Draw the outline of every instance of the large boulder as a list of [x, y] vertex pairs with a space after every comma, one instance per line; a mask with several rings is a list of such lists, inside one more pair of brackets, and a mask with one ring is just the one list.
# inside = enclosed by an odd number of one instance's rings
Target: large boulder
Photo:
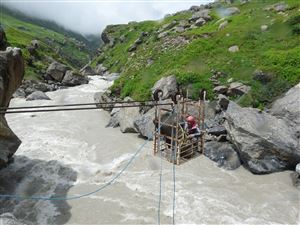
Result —
[[[119, 112], [117, 114], [118, 122], [119, 120], [120, 130], [124, 133], [137, 133], [137, 130], [134, 125], [134, 121], [138, 118], [140, 117], [139, 107], [129, 107], [127, 108], [121, 108]], [[130, 97], [126, 97], [124, 100], [124, 102], [129, 101], [133, 101]], [[122, 104], [126, 106], [126, 103], [124, 103]], [[132, 103], [129, 104], [132, 105]]]
[[285, 120], [290, 126], [295, 127], [296, 131], [300, 134], [300, 83], [294, 87], [287, 92], [283, 97], [275, 101], [272, 106], [270, 110], [271, 114], [277, 117], [279, 117]]
[[243, 95], [250, 91], [251, 89], [252, 88], [248, 86], [238, 82], [234, 82], [232, 83], [231, 83], [228, 89], [227, 94], [229, 96]]
[[178, 87], [176, 79], [176, 77], [172, 75], [173, 76], [164, 77], [157, 81], [152, 88], [152, 92], [153, 94], [156, 89], [160, 89], [164, 92], [163, 93], [162, 99], [166, 99], [175, 94], [178, 92]]
[[56, 81], [60, 82], [62, 81], [65, 74], [68, 69], [69, 68], [65, 65], [58, 62], [54, 62], [50, 64], [46, 72], [46, 74], [52, 78]]
[[74, 71], [68, 70], [65, 74], [65, 75], [62, 81], [62, 84], [68, 86], [74, 86], [78, 85], [87, 84], [89, 82], [88, 78], [82, 75], [75, 73]]
[[86, 76], [91, 75], [95, 75], [96, 73], [91, 67], [89, 64], [87, 65], [85, 65], [82, 69], [81, 68], [79, 72], [83, 75]]
[[196, 21], [200, 18], [202, 18], [206, 21], [207, 21], [211, 20], [210, 11], [209, 9], [202, 9], [202, 10], [195, 12], [189, 20], [190, 21]]
[[51, 100], [44, 92], [40, 91], [36, 91], [34, 92], [28, 96], [27, 95], [26, 101], [41, 100]]
[[147, 138], [150, 140], [154, 139], [153, 138], [153, 134], [155, 127], [153, 121], [155, 117], [155, 108], [152, 108], [145, 114], [141, 116], [134, 121], [134, 125], [136, 129], [142, 136]]
[[[13, 94], [21, 84], [24, 74], [24, 61], [20, 49], [13, 48], [7, 48], [7, 51], [0, 51], [0, 107], [8, 107]], [[19, 139], [11, 130], [8, 125], [4, 116], [4, 114], [0, 114], [0, 167], [5, 166], [9, 161], [18, 148], [21, 143]]]
[[228, 143], [222, 143], [214, 141], [209, 142], [205, 143], [204, 148], [204, 155], [206, 156], [215, 162], [217, 162], [218, 166], [228, 170], [233, 170], [238, 168], [241, 164], [239, 157], [232, 144]]
[[243, 108], [232, 102], [230, 102], [224, 117], [226, 118], [225, 126], [232, 142], [234, 143], [239, 153], [241, 159], [245, 165], [252, 173], [259, 174], [263, 174], [286, 170], [287, 169], [294, 169], [296, 165], [300, 160], [299, 138], [297, 138], [296, 129], [290, 126], [282, 119], [277, 118], [274, 116], [252, 108]]

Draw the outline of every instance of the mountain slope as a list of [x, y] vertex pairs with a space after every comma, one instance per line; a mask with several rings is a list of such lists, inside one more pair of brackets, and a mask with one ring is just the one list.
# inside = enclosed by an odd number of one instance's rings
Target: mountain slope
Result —
[[[214, 86], [211, 77], [218, 72], [223, 75], [217, 80], [221, 84], [228, 85], [228, 81], [238, 81], [250, 86], [252, 90], [246, 95], [239, 99], [239, 103], [246, 106], [263, 107], [268, 104], [290, 87], [300, 81], [300, 9], [298, 0], [286, 0], [283, 4], [283, 10], [276, 11], [280, 6], [273, 6], [279, 1], [275, 0], [262, 1], [254, 0], [249, 2], [236, 0], [233, 4], [213, 3], [203, 8], [195, 7], [164, 18], [160, 21], [146, 21], [138, 23], [130, 23], [126, 25], [112, 25], [107, 27], [102, 35], [106, 44], [103, 48], [101, 53], [93, 62], [94, 66], [101, 63], [114, 72], [121, 72], [121, 77], [117, 80], [112, 88], [113, 93], [123, 97], [130, 95], [136, 99], [146, 99], [150, 97], [150, 89], [157, 80], [164, 76], [176, 75], [178, 81], [181, 86], [189, 89], [192, 97], [196, 97], [198, 89], [207, 88], [209, 99], [215, 96], [213, 90]], [[198, 27], [193, 19], [197, 13], [203, 14], [205, 10], [209, 10], [209, 15], [201, 15], [208, 18], [203, 26], [198, 20]], [[253, 74], [258, 70], [270, 79], [266, 82], [258, 81]], [[239, 51], [233, 53], [227, 50], [233, 46], [238, 46]], [[231, 13], [228, 7], [237, 7], [238, 11]]]
[[[20, 47], [22, 50], [26, 64], [25, 78], [30, 79], [39, 79], [46, 70], [50, 63], [55, 60], [65, 64], [74, 69], [79, 69], [89, 61], [89, 52], [84, 43], [77, 40], [73, 37], [66, 36], [44, 27], [20, 20], [10, 15], [4, 10], [2, 14], [2, 26], [4, 29], [10, 46]], [[33, 40], [37, 40], [39, 46], [36, 51], [32, 54], [29, 52], [28, 48]]]

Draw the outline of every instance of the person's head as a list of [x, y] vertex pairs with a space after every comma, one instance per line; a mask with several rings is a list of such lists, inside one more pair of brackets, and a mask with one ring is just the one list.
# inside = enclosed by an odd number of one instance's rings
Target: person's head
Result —
[[196, 128], [196, 121], [194, 117], [192, 116], [187, 116], [186, 119], [189, 130], [190, 129]]

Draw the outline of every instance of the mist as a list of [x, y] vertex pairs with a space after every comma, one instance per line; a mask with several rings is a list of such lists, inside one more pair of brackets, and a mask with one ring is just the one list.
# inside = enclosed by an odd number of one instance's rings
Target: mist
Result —
[[178, 11], [188, 9], [193, 5], [200, 5], [214, 1], [212, 0], [175, 1], [163, 0], [158, 1], [144, 0], [135, 1], [137, 0], [110, 1], [110, 2], [101, 0], [85, 1], [63, 0], [65, 1], [57, 0], [52, 1], [46, 0], [41, 0], [37, 1], [33, 0], [5, 0], [1, 3], [13, 10], [18, 10], [30, 16], [53, 21], [66, 28], [84, 35], [95, 34], [99, 34], [108, 24], [123, 24], [132, 21], [155, 20], [161, 19], [167, 14], [174, 13]]

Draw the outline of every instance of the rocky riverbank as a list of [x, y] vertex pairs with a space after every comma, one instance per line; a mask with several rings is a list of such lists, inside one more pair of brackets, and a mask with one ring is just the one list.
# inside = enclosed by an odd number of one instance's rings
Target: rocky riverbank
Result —
[[[300, 118], [300, 84], [298, 84], [273, 103], [271, 108], [262, 111], [258, 109], [250, 108], [242, 108], [234, 102], [229, 100], [226, 96], [220, 94], [217, 101], [206, 102], [206, 113], [205, 122], [207, 134], [205, 137], [205, 148], [204, 155], [216, 162], [221, 167], [228, 169], [235, 169], [242, 165], [254, 174], [265, 174], [287, 170], [295, 170], [297, 164], [300, 163], [300, 147], [299, 149], [300, 128], [299, 124]], [[97, 103], [104, 103], [113, 109], [109, 110], [111, 117], [107, 125], [109, 127], [119, 127], [123, 133], [137, 133], [146, 138], [150, 138], [154, 130], [154, 126], [153, 122], [155, 114], [155, 108], [114, 108], [112, 101], [121, 100], [111, 96], [109, 91], [102, 93], [97, 93], [94, 98]], [[157, 82], [151, 90], [161, 89], [164, 91], [163, 102], [171, 102], [168, 98], [173, 94], [179, 91], [175, 76], [171, 76], [162, 79]], [[124, 101], [133, 100], [127, 96]]]

